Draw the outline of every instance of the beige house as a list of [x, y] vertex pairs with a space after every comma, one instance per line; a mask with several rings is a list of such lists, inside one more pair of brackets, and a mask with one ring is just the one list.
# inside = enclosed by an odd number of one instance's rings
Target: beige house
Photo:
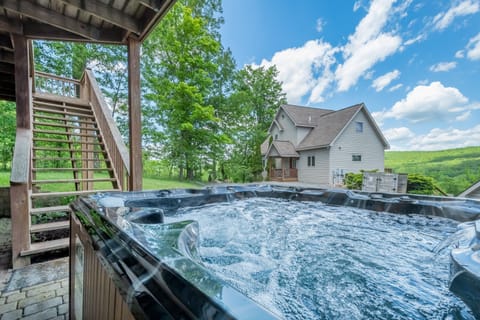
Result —
[[384, 150], [390, 148], [387, 141], [364, 104], [360, 103], [337, 111], [331, 110], [291, 105], [284, 105], [279, 108], [268, 131], [269, 136], [261, 146], [261, 152], [270, 180], [283, 181], [295, 181], [320, 184], [326, 186], [335, 186], [342, 185], [345, 173], [363, 170], [384, 170]]

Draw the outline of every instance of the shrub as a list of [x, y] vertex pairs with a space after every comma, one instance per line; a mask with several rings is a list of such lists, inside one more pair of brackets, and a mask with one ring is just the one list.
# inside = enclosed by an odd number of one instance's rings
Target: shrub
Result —
[[361, 173], [346, 173], [345, 176], [345, 184], [348, 189], [361, 190], [362, 188], [363, 176], [363, 172], [359, 172]]
[[416, 194], [432, 195], [435, 191], [435, 186], [433, 178], [419, 174], [408, 174], [407, 191], [407, 193]]

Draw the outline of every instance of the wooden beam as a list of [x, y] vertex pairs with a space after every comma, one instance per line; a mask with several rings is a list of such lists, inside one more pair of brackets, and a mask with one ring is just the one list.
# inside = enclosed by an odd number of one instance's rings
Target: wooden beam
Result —
[[[23, 28], [21, 23], [17, 20], [9, 19], [4, 16], [0, 16], [0, 30], [3, 31], [10, 33], [18, 34], [22, 34], [23, 32]], [[0, 8], [2, 7], [0, 4]]]
[[0, 49], [0, 62], [6, 63], [13, 64], [15, 63], [14, 54], [13, 52], [7, 51]]
[[91, 0], [87, 1], [81, 0], [59, 0], [62, 2], [69, 5], [73, 6], [82, 11], [88, 14], [90, 14], [102, 20], [104, 20], [121, 28], [135, 33], [140, 35], [141, 29], [138, 22], [132, 17], [128, 15], [122, 11], [115, 8], [97, 0]]
[[143, 169], [142, 160], [141, 110], [140, 70], [140, 43], [137, 39], [129, 38], [128, 41], [128, 64], [129, 110], [129, 136], [130, 158], [130, 164], [129, 191], [142, 190], [142, 173]]
[[29, 80], [29, 62], [28, 41], [25, 37], [18, 35], [13, 35], [13, 39], [15, 48], [14, 57], [15, 55], [15, 82], [17, 117], [17, 128], [31, 129], [31, 119], [32, 117], [30, 109], [31, 90]]
[[165, 3], [169, 1], [163, 0], [139, 0], [139, 3], [157, 12], [162, 11], [160, 10], [164, 9]]
[[15, 73], [14, 66], [12, 63], [4, 63], [0, 62], [0, 74], [6, 74], [13, 75]]
[[93, 41], [99, 40], [101, 32], [98, 28], [81, 22], [73, 18], [68, 17], [54, 10], [49, 9], [28, 1], [4, 0], [1, 2], [1, 7], [38, 21], [42, 22], [81, 36]]
[[29, 248], [30, 242], [30, 233], [29, 235], [30, 221], [29, 211], [30, 207], [29, 186], [29, 175], [31, 131], [31, 127], [32, 118], [30, 106], [31, 100], [31, 90], [29, 74], [29, 49], [28, 40], [21, 35], [13, 35], [12, 37], [15, 49], [14, 55], [15, 59], [15, 87], [17, 118], [17, 134], [15, 146], [14, 157], [12, 161], [11, 188], [12, 236], [12, 262], [14, 269], [29, 264], [30, 259], [21, 257], [21, 251]]
[[12, 42], [10, 38], [10, 36], [6, 35], [0, 35], [0, 48], [1, 48], [7, 51], [13, 51], [13, 46]]

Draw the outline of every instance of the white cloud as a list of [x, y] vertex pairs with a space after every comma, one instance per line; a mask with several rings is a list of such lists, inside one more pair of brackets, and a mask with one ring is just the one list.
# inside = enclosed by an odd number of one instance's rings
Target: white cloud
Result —
[[456, 148], [471, 146], [477, 146], [480, 139], [480, 125], [475, 126], [475, 127], [463, 130], [460, 129], [450, 128], [445, 129], [435, 128], [425, 135], [420, 135], [412, 139], [411, 140], [408, 145], [408, 149], [413, 150], [438, 150]]
[[406, 46], [414, 44], [414, 43], [422, 41], [426, 39], [427, 38], [425, 34], [421, 34], [416, 37], [405, 41], [404, 44]]
[[471, 115], [471, 111], [469, 111], [471, 110], [467, 111], [460, 115], [455, 118], [456, 121], [464, 121], [468, 119]]
[[388, 91], [391, 92], [395, 91], [399, 89], [404, 85], [402, 84], [398, 84], [394, 86], [391, 87], [391, 89], [390, 87]]
[[448, 11], [440, 13], [435, 16], [433, 21], [435, 29], [439, 30], [443, 30], [449, 26], [453, 21], [457, 17], [464, 16], [475, 13], [480, 11], [480, 5], [478, 0], [465, 0], [452, 7]]
[[464, 50], [459, 50], [455, 53], [455, 57], [459, 59], [464, 58], [465, 54]]
[[384, 135], [389, 142], [394, 142], [404, 140], [412, 139], [415, 135], [409, 128], [405, 127], [401, 127], [397, 128], [393, 128], [382, 131]]
[[362, 7], [362, 4], [360, 0], [356, 1], [354, 4], [353, 11], [355, 12], [360, 8]]
[[377, 62], [385, 60], [386, 57], [397, 51], [401, 43], [401, 38], [397, 36], [394, 36], [383, 34], [377, 38], [366, 43], [355, 51], [343, 64], [338, 66], [335, 73], [335, 76], [338, 81], [338, 91], [346, 91], [351, 87], [356, 84], [361, 75], [375, 65]]
[[400, 49], [402, 40], [399, 36], [394, 35], [381, 32], [387, 22], [393, 4], [396, 0], [373, 0], [367, 14], [356, 27], [355, 33], [349, 36], [349, 41], [342, 49], [345, 60], [344, 63], [338, 66], [335, 73], [335, 77], [338, 82], [338, 91], [346, 91], [351, 87], [357, 83], [358, 79], [378, 62], [382, 61], [387, 57]]
[[466, 49], [467, 51], [467, 57], [472, 60], [480, 60], [480, 33], [474, 37], [470, 39]]
[[394, 80], [398, 78], [400, 76], [400, 72], [399, 70], [395, 70], [390, 72], [389, 72], [377, 78], [373, 81], [372, 86], [377, 92], [381, 91], [387, 86]]
[[326, 23], [322, 18], [318, 18], [316, 22], [316, 29], [318, 33], [319, 31], [319, 33], [323, 31], [323, 27], [324, 27]]
[[441, 82], [433, 82], [428, 85], [419, 85], [409, 92], [405, 98], [395, 103], [391, 109], [385, 113], [384, 118], [407, 119], [413, 122], [419, 122], [431, 120], [446, 119], [456, 116], [454, 113], [460, 112], [460, 109], [454, 109], [460, 107], [465, 112], [465, 106], [468, 100], [457, 88], [451, 87], [445, 87]]
[[289, 48], [275, 53], [271, 60], [263, 60], [260, 65], [267, 66], [276, 65], [278, 72], [278, 80], [283, 83], [283, 90], [286, 92], [289, 103], [300, 103], [303, 96], [313, 90], [311, 99], [314, 103], [323, 101], [322, 95], [324, 91], [333, 80], [333, 75], [329, 68], [335, 61], [334, 55], [336, 51], [330, 44], [319, 40], [312, 40], [305, 43], [302, 47], [296, 48]]
[[445, 72], [451, 70], [455, 68], [457, 64], [456, 62], [441, 62], [437, 64], [431, 66], [430, 69], [433, 72]]

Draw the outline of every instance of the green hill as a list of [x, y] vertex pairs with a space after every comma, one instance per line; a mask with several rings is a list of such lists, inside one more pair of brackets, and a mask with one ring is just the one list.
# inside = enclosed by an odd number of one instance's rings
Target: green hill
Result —
[[457, 195], [473, 184], [480, 180], [480, 147], [465, 147], [467, 148], [452, 149], [437, 151], [387, 151], [385, 154], [385, 167], [393, 169], [395, 173], [419, 173], [434, 178], [437, 186], [448, 194]]

